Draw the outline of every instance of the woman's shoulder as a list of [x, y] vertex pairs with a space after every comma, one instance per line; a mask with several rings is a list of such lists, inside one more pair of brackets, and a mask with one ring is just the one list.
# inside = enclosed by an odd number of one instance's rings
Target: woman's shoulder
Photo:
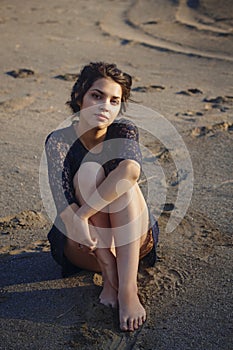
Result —
[[125, 118], [121, 117], [123, 118], [116, 119], [113, 123], [112, 125], [114, 125], [120, 127], [120, 126], [124, 127], [125, 126], [130, 126], [128, 127], [132, 126], [135, 127], [136, 125], [132, 120]]
[[130, 133], [138, 134], [138, 129], [135, 123], [131, 120], [124, 118], [119, 118], [121, 119], [117, 119], [111, 124], [110, 128], [113, 134], [121, 136], [127, 135], [126, 136]]
[[137, 127], [136, 125], [132, 120], [124, 118], [119, 118], [121, 119], [117, 119], [111, 124], [113, 125], [111, 125], [113, 129], [123, 130], [127, 129], [128, 130], [136, 129], [137, 131]]
[[50, 132], [46, 139], [45, 143], [47, 144], [49, 141], [58, 142], [73, 143], [76, 137], [73, 126], [72, 124], [68, 126], [63, 128], [52, 130], [54, 131]]

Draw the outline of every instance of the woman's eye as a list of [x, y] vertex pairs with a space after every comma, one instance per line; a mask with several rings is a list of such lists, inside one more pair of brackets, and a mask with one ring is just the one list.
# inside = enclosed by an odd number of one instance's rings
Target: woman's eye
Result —
[[114, 105], [117, 105], [121, 102], [118, 100], [113, 100], [110, 102]]
[[93, 98], [98, 100], [102, 98], [101, 97], [99, 94], [93, 93], [92, 96]]

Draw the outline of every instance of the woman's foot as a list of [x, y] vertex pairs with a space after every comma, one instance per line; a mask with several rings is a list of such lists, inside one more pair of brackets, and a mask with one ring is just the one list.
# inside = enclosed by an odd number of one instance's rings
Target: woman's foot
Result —
[[116, 308], [117, 306], [118, 301], [117, 296], [117, 290], [113, 288], [109, 281], [107, 279], [104, 283], [103, 289], [99, 297], [101, 303], [107, 306], [112, 306], [110, 307]]
[[117, 272], [116, 259], [114, 255], [107, 249], [99, 249], [95, 251], [95, 255], [99, 264], [101, 269], [104, 282], [104, 287], [106, 282], [107, 283], [106, 287], [108, 290], [108, 285], [110, 284], [113, 289], [118, 290], [118, 276]]
[[97, 249], [95, 253], [96, 256], [99, 264], [101, 268], [103, 280], [104, 282], [103, 289], [99, 297], [101, 303], [107, 306], [116, 307], [118, 302], [117, 298], [118, 284], [118, 279], [116, 263], [116, 259], [115, 257], [109, 249]]
[[136, 330], [145, 322], [146, 318], [146, 312], [144, 308], [140, 302], [137, 292], [133, 291], [129, 289], [124, 289], [121, 291], [119, 291], [118, 297], [119, 307], [119, 311], [120, 329], [124, 331], [134, 331]]

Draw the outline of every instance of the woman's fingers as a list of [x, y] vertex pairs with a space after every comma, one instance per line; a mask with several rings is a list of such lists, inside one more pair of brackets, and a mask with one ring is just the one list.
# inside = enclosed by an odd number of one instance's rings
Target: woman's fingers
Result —
[[96, 248], [97, 243], [97, 239], [92, 239], [91, 235], [90, 234], [90, 230], [89, 226], [88, 219], [84, 219], [79, 217], [76, 212], [73, 218], [73, 239], [82, 245], [87, 246], [92, 250]]

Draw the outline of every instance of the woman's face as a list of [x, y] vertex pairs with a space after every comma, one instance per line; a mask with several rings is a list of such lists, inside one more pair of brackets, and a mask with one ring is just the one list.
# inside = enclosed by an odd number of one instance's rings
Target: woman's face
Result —
[[121, 86], [110, 78], [101, 78], [94, 82], [90, 89], [86, 93], [83, 98], [83, 99], [80, 111], [80, 121], [82, 120], [92, 127], [104, 128], [111, 124], [117, 116], [120, 110], [121, 104], [122, 90]]

